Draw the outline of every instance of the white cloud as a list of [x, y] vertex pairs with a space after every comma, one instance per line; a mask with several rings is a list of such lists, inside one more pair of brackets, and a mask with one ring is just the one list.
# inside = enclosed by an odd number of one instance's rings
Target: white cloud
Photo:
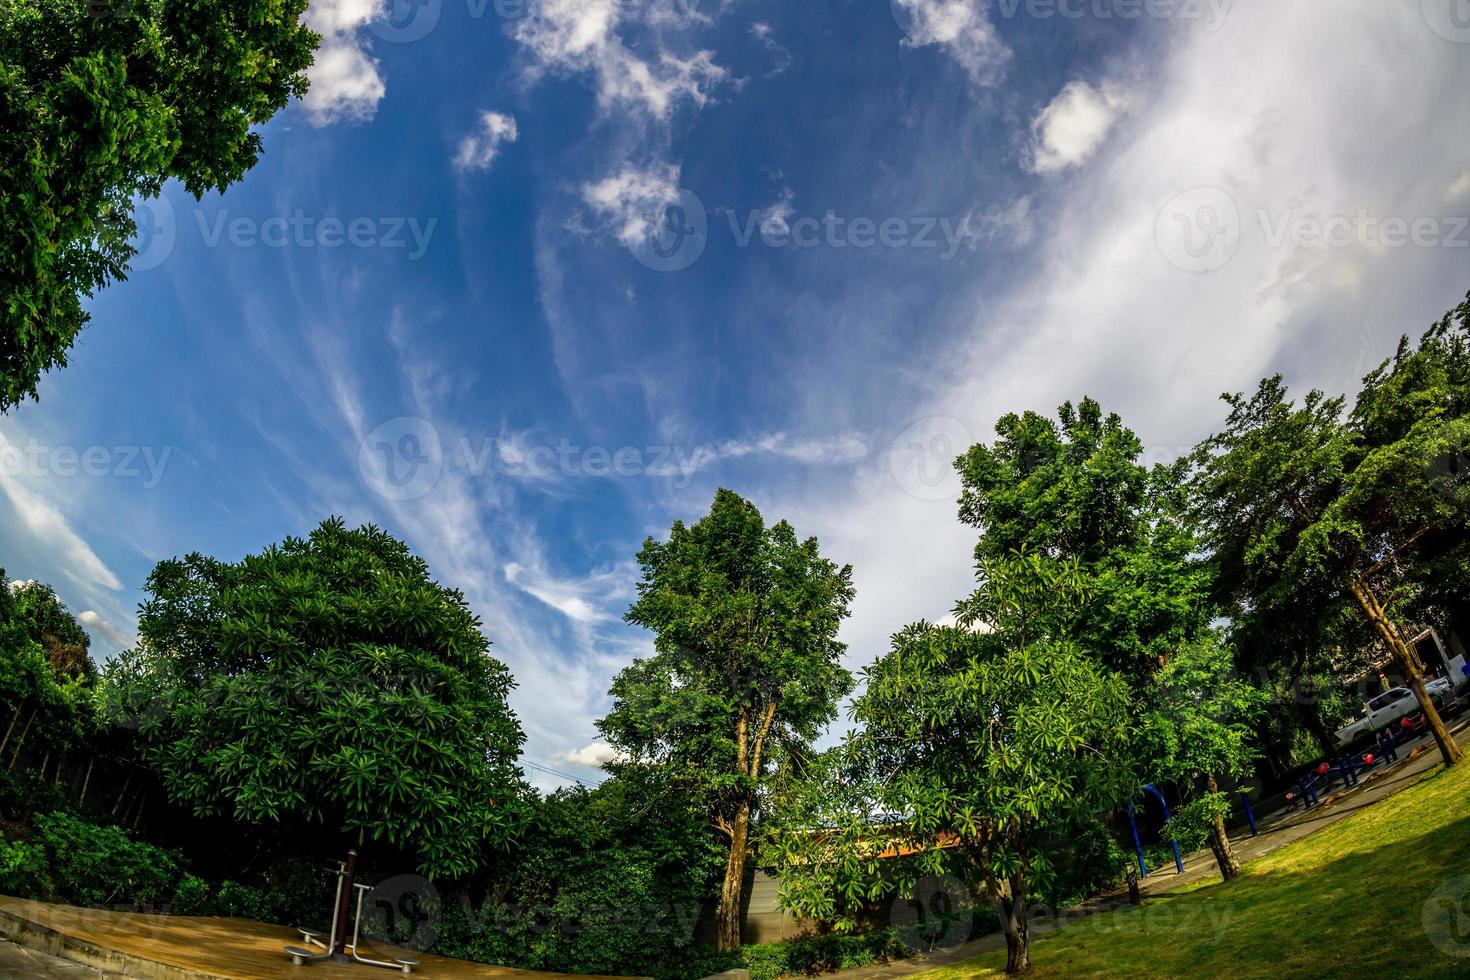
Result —
[[[35, 491], [21, 483], [19, 478], [0, 469], [0, 487], [20, 522], [33, 538], [46, 544], [67, 576], [80, 585], [98, 587], [113, 591], [122, 590], [122, 582], [72, 526], [59, 510]], [[0, 434], [0, 454], [7, 458], [19, 458], [19, 452], [4, 434]]]
[[[1220, 31], [1181, 33], [1151, 79], [1148, 110], [1096, 148], [1091, 166], [1065, 172], [1053, 189], [1023, 277], [1003, 295], [988, 289], [962, 315], [953, 347], [924, 357], [927, 401], [891, 402], [883, 408], [898, 433], [913, 418], [953, 419], [954, 436], [924, 443], [929, 469], [945, 466], [968, 440], [990, 439], [1002, 413], [1030, 409], [1050, 413], [1062, 401], [1091, 393], [1138, 431], [1153, 458], [1188, 448], [1224, 421], [1217, 392], [1252, 388], [1261, 377], [1282, 369], [1295, 389], [1350, 390], [1404, 332], [1414, 333], [1464, 296], [1465, 249], [1405, 247], [1377, 255], [1359, 247], [1323, 249], [1271, 246], [1262, 238], [1259, 215], [1353, 213], [1360, 204], [1381, 215], [1442, 215], [1444, 195], [1464, 171], [1463, 134], [1470, 130], [1470, 59], [1426, 30], [1417, 10], [1404, 5], [1363, 2], [1334, 6], [1331, 17], [1308, 5], [1237, 6]], [[926, 486], [890, 469], [890, 453], [876, 450], [858, 473], [809, 471], [807, 484], [763, 494], [762, 511], [788, 516], [802, 532], [820, 535], [824, 553], [854, 566], [857, 597], [843, 636], [857, 665], [885, 651], [892, 631], [921, 617], [939, 618], [973, 586], [973, 529], [958, 524], [956, 499], [924, 500], [898, 485]], [[1170, 263], [1155, 236], [1157, 218], [1171, 197], [1201, 186], [1225, 191], [1239, 211], [1240, 246], [1228, 263], [1211, 273], [1188, 272]], [[1405, 86], [1383, 84], [1404, 64], [1416, 64], [1416, 82]], [[1222, 88], [1219, 65], [1250, 65]], [[831, 417], [826, 403], [811, 424]]]
[[627, 165], [611, 176], [583, 185], [581, 193], [584, 202], [611, 227], [612, 231], [625, 246], [634, 247], [650, 239], [656, 232], [655, 223], [665, 207], [678, 199], [680, 168], [673, 164], [657, 162], [643, 168]]
[[726, 77], [726, 70], [714, 63], [710, 51], [698, 51], [683, 58], [665, 49], [656, 39], [654, 56], [648, 60], [631, 51], [617, 33], [629, 6], [617, 0], [540, 0], [516, 26], [515, 37], [536, 59], [532, 74], [547, 70], [571, 74], [588, 73], [594, 77], [598, 102], [604, 110], [619, 106], [641, 111], [658, 120], [666, 120], [679, 103], [685, 100], [699, 107], [707, 103], [714, 87]]
[[1098, 89], [1081, 80], [1070, 82], [1032, 122], [1033, 143], [1031, 169], [1037, 173], [1050, 173], [1081, 165], [1090, 157], [1103, 141], [1119, 116], [1127, 108], [1128, 97], [1120, 87], [1108, 83]]
[[95, 636], [100, 635], [112, 644], [120, 649], [128, 649], [134, 645], [135, 639], [128, 636], [105, 619], [101, 614], [94, 610], [84, 610], [77, 615], [77, 619]]
[[773, 67], [765, 73], [765, 78], [773, 78], [782, 74], [791, 66], [793, 59], [791, 52], [785, 47], [775, 40], [773, 29], [769, 23], [759, 21], [752, 24], [749, 32], [773, 58]]
[[784, 189], [779, 199], [774, 203], [760, 212], [760, 230], [762, 235], [780, 238], [790, 234], [789, 222], [794, 213], [794, 194], [789, 187]]
[[619, 617], [608, 611], [607, 606], [626, 605], [632, 594], [631, 578], [625, 569], [603, 570], [579, 579], [558, 578], [549, 573], [538, 553], [532, 556], [523, 555], [522, 559], [536, 562], [531, 568], [516, 561], [507, 563], [504, 568], [506, 580], [524, 592], [560, 612], [569, 619], [584, 624], [608, 623], [617, 621]]
[[323, 126], [340, 121], [359, 122], [372, 118], [387, 89], [377, 61], [371, 56], [366, 32], [369, 24], [387, 14], [386, 0], [314, 0], [303, 18], [304, 23], [323, 37], [312, 66], [308, 71], [309, 87], [302, 101], [312, 125]]
[[867, 442], [854, 433], [828, 438], [798, 438], [781, 431], [741, 439], [726, 440], [716, 443], [698, 446], [686, 457], [675, 462], [687, 470], [679, 475], [686, 477], [720, 461], [758, 457], [771, 457], [806, 465], [838, 465], [852, 463], [868, 456]]
[[623, 752], [604, 742], [594, 742], [584, 747], [558, 755], [558, 761], [571, 763], [594, 768], [601, 768], [610, 763], [624, 761], [627, 757]]
[[894, 0], [894, 7], [907, 34], [902, 44], [909, 47], [940, 46], [963, 68], [976, 85], [991, 85], [1000, 81], [1011, 58], [1011, 51], [999, 37], [988, 17], [989, 3], [984, 0]]
[[509, 115], [487, 110], [481, 114], [478, 128], [463, 138], [454, 159], [454, 165], [459, 171], [488, 170], [503, 144], [516, 142], [519, 136], [516, 120]]
[[975, 209], [966, 215], [960, 230], [960, 236], [970, 243], [992, 244], [1004, 240], [1017, 247], [1030, 244], [1036, 237], [1036, 222], [1033, 199], [1028, 195], [1017, 198], [1007, 206], [994, 206], [983, 210]]

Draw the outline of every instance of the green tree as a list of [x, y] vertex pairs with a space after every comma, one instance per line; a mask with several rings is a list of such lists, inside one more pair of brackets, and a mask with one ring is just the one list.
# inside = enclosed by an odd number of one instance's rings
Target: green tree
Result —
[[[1130, 766], [1133, 695], [1125, 678], [1100, 666], [1074, 639], [1076, 621], [1087, 605], [1086, 577], [1075, 559], [1059, 560], [1026, 554], [983, 562], [978, 592], [958, 608], [959, 626], [947, 627], [918, 623], [894, 635], [892, 650], [864, 672], [865, 690], [855, 701], [854, 716], [859, 725], [822, 781], [806, 793], [803, 819], [786, 821], [770, 847], [783, 879], [783, 901], [794, 909], [853, 928], [865, 903], [897, 890], [912, 890], [919, 874], [954, 875], [992, 903], [1007, 939], [1007, 973], [1029, 970], [1028, 897], [1055, 877], [1056, 848], [1063, 833], [1099, 809], [1126, 798], [1137, 785]], [[898, 854], [913, 854], [914, 861], [893, 861]]]
[[850, 567], [839, 567], [821, 555], [816, 538], [801, 540], [785, 521], [767, 527], [756, 506], [724, 488], [717, 493], [709, 514], [693, 525], [675, 522], [666, 543], [648, 539], [637, 557], [642, 568], [637, 598], [625, 618], [654, 632], [656, 654], [621, 671], [611, 687], [614, 708], [599, 726], [609, 741], [636, 761], [660, 765], [706, 800], [714, 825], [729, 840], [717, 924], [717, 946], [724, 952], [739, 947], [744, 870], [762, 789], [779, 759], [806, 750], [835, 715], [838, 703], [852, 688], [852, 676], [840, 664], [845, 646], [835, 639], [854, 595]]
[[1231, 650], [1216, 633], [1210, 632], [1176, 649], [1159, 675], [1151, 731], [1156, 740], [1150, 748], [1155, 777], [1194, 792], [1174, 818], [1178, 824], [1203, 828], [1225, 881], [1238, 876], [1240, 868], [1223, 821], [1230, 808], [1229, 796], [1219, 790], [1219, 778], [1246, 779], [1257, 755], [1253, 730], [1267, 703], [1266, 694], [1237, 675]]
[[1021, 550], [1056, 558], [1074, 559], [1089, 583], [1076, 624], [1078, 647], [1129, 678], [1141, 691], [1149, 688], [1167, 652], [1202, 629], [1209, 620], [1208, 572], [1195, 556], [1196, 545], [1184, 521], [1183, 464], [1144, 466], [1142, 441], [1114, 414], [1104, 415], [1098, 403], [1088, 398], [1061, 406], [1056, 421], [1033, 412], [1006, 415], [998, 421], [993, 445], [977, 444], [956, 462], [963, 482], [959, 519], [982, 531], [976, 547], [977, 562], [994, 561]]
[[1420, 337], [1416, 345], [1403, 337], [1393, 357], [1368, 376], [1354, 406], [1351, 423], [1368, 446], [1389, 447], [1434, 436], [1422, 477], [1445, 504], [1418, 528], [1411, 561], [1405, 568], [1408, 603], [1414, 617], [1470, 638], [1470, 434], [1465, 423], [1470, 417], [1470, 302], [1468, 298]]
[[485, 846], [503, 843], [516, 832], [522, 785], [515, 763], [524, 736], [506, 700], [513, 683], [507, 668], [488, 654], [488, 641], [460, 593], [431, 581], [427, 565], [391, 536], [371, 526], [352, 530], [333, 518], [302, 539], [292, 538], [232, 565], [196, 554], [159, 563], [147, 581], [148, 598], [141, 607], [139, 648], [110, 665], [108, 703], [137, 725], [143, 756], [174, 802], [202, 815], [226, 815], [246, 824], [276, 828], [314, 826], [361, 842], [368, 837], [415, 855], [426, 875], [459, 875], [474, 869]]
[[[1344, 414], [1344, 401], [1312, 390], [1299, 405], [1292, 401], [1280, 376], [1263, 380], [1254, 396], [1225, 395], [1230, 410], [1225, 429], [1196, 448], [1194, 486], [1197, 512], [1226, 588], [1241, 605], [1285, 606], [1305, 598], [1338, 595], [1350, 602], [1370, 625], [1415, 694], [1447, 765], [1457, 762], [1461, 755], [1426, 691], [1421, 666], [1409, 648], [1396, 616], [1402, 605], [1403, 571], [1420, 539], [1435, 528], [1461, 519], [1453, 503], [1425, 478], [1426, 464], [1467, 443], [1470, 420], [1427, 416], [1402, 428], [1397, 437], [1369, 436], [1373, 420], [1385, 414], [1368, 393], [1362, 412], [1349, 421]], [[1382, 385], [1380, 373], [1368, 377], [1370, 390]]]
[[308, 0], [0, 0], [0, 295], [0, 411], [34, 395], [40, 374], [66, 362], [66, 352], [89, 317], [81, 301], [114, 279], [123, 279], [134, 250], [133, 199], [158, 196], [166, 179], [176, 178], [197, 198], [207, 190], [224, 190], [254, 165], [262, 149], [261, 136], [252, 129], [303, 92], [317, 37], [299, 22]]
[[55, 757], [58, 773], [65, 753], [80, 747], [98, 729], [93, 699], [96, 671], [87, 655], [89, 636], [48, 585], [32, 581], [6, 584], [4, 570], [0, 568], [0, 698], [10, 715], [0, 736], [0, 762], [8, 769], [15, 767], [26, 744], [46, 746], [37, 775], [44, 778], [48, 762]]

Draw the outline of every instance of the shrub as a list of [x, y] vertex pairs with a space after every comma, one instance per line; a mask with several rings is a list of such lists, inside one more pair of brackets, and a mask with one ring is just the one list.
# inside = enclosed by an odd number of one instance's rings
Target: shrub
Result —
[[[775, 943], [745, 946], [739, 951], [739, 963], [730, 965], [742, 966], [751, 972], [751, 980], [774, 980], [783, 976], [810, 975], [854, 968], [901, 958], [909, 955], [911, 948], [897, 929], [887, 928], [863, 934], [808, 936]], [[729, 969], [728, 965], [717, 969]]]
[[265, 921], [269, 919], [269, 904], [263, 888], [230, 880], [225, 880], [220, 885], [214, 898], [210, 904], [211, 913], [219, 916], [253, 918]]
[[53, 889], [50, 879], [48, 862], [44, 848], [35, 843], [0, 839], [0, 892], [15, 895], [49, 895]]
[[179, 915], [198, 915], [203, 913], [208, 905], [210, 897], [209, 886], [204, 880], [193, 875], [185, 874], [180, 880], [174, 892], [170, 912]]
[[35, 817], [36, 841], [44, 849], [55, 896], [80, 905], [100, 905], [121, 904], [156, 907], [170, 900], [184, 874], [184, 861], [179, 853], [134, 840], [121, 827], [99, 826], [64, 813], [50, 813]]

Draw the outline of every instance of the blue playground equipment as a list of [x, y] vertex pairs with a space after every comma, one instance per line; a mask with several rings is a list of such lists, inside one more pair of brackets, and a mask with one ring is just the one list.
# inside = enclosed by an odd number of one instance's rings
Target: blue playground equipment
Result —
[[1398, 761], [1397, 746], [1416, 736], [1417, 730], [1410, 727], [1381, 731], [1374, 744], [1362, 753], [1342, 756], [1321, 763], [1314, 769], [1308, 770], [1299, 776], [1293, 793], [1288, 793], [1288, 808], [1294, 807], [1298, 801], [1308, 810], [1322, 804], [1321, 796], [1338, 784], [1344, 789], [1356, 786], [1361, 776], [1376, 767], [1386, 767]]
[[[1135, 812], [1134, 803], [1130, 801], [1127, 807], [1128, 818], [1134, 841], [1136, 854], [1141, 878], [1146, 878], [1148, 873], [1135, 818]], [[1166, 825], [1170, 818], [1170, 812], [1164, 796], [1156, 787], [1150, 784], [1142, 788], [1148, 793], [1152, 793], [1159, 801], [1162, 807], [1164, 820]], [[1183, 870], [1182, 858], [1176, 841], [1171, 838], [1170, 842], [1178, 873], [1182, 874]]]

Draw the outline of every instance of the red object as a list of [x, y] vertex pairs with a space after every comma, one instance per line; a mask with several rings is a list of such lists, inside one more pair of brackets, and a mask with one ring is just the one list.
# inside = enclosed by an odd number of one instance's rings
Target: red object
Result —
[[1370, 765], [1375, 761], [1375, 756], [1371, 754], [1365, 755], [1363, 760], [1365, 765]]
[[1329, 765], [1324, 762], [1318, 766], [1316, 771], [1320, 775], [1325, 775], [1329, 770]]
[[1412, 727], [1412, 720], [1408, 717], [1406, 717], [1401, 720], [1400, 725], [1401, 729], [1407, 730]]

